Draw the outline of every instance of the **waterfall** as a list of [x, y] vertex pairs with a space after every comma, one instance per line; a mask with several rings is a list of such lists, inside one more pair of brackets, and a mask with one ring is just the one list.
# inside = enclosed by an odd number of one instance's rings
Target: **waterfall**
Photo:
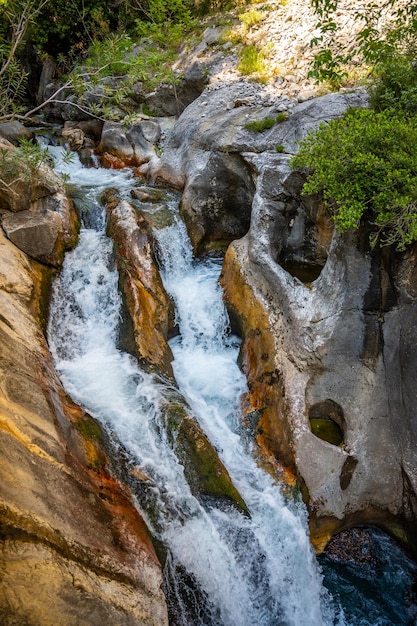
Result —
[[308, 539], [306, 511], [301, 501], [287, 501], [276, 482], [257, 465], [250, 442], [241, 431], [239, 412], [240, 397], [246, 388], [246, 382], [237, 365], [239, 340], [230, 333], [218, 282], [221, 265], [218, 259], [194, 260], [185, 228], [173, 204], [174, 218], [172, 225], [155, 231], [163, 281], [175, 304], [179, 335], [170, 341], [174, 356], [173, 369], [179, 389], [222, 460], [248, 507], [251, 516], [246, 516], [233, 507], [213, 502], [203, 506], [193, 495], [184, 475], [184, 469], [166, 437], [163, 406], [171, 398], [172, 388], [142, 370], [135, 359], [117, 348], [121, 301], [118, 291], [118, 276], [112, 260], [112, 244], [105, 234], [105, 221], [99, 199], [105, 187], [116, 186], [126, 195], [133, 183], [129, 173], [84, 168], [77, 162], [60, 166], [77, 186], [77, 204], [84, 219], [78, 246], [67, 254], [61, 274], [55, 283], [48, 329], [48, 339], [58, 372], [68, 393], [120, 441], [135, 466], [145, 478], [146, 490], [137, 496], [137, 505], [154, 536], [166, 549], [165, 583], [172, 624], [184, 626], [325, 626], [345, 623], [342, 609], [336, 609], [322, 582], [322, 576]]

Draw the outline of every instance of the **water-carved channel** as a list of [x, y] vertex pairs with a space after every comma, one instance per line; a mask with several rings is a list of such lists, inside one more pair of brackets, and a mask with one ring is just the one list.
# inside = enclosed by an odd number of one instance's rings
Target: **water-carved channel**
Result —
[[[57, 369], [68, 392], [96, 418], [122, 443], [132, 464], [143, 479], [143, 488], [136, 494], [138, 506], [155, 538], [164, 549], [165, 587], [169, 604], [171, 624], [189, 626], [290, 626], [344, 624], [387, 624], [402, 623], [393, 609], [393, 620], [366, 622], [366, 606], [352, 622], [322, 584], [322, 574], [309, 542], [305, 510], [301, 500], [286, 500], [273, 478], [258, 467], [251, 450], [251, 444], [240, 431], [239, 404], [246, 382], [237, 365], [239, 340], [230, 333], [218, 282], [221, 266], [218, 259], [194, 260], [185, 228], [177, 214], [177, 200], [173, 197], [167, 200], [173, 215], [169, 225], [155, 231], [164, 285], [174, 301], [179, 334], [169, 342], [174, 356], [173, 368], [179, 391], [159, 378], [143, 371], [133, 357], [119, 349], [117, 345], [121, 303], [111, 241], [105, 234], [105, 217], [98, 198], [107, 187], [118, 187], [122, 196], [129, 192], [134, 182], [129, 173], [85, 168], [76, 162], [66, 167], [72, 183], [76, 183], [81, 213], [85, 217], [78, 246], [68, 254], [61, 274], [55, 285], [48, 334]], [[182, 397], [216, 450], [246, 504], [249, 515], [221, 498], [202, 499], [195, 496], [186, 477], [175, 442], [167, 432], [166, 405]], [[346, 603], [342, 593], [339, 602]]]

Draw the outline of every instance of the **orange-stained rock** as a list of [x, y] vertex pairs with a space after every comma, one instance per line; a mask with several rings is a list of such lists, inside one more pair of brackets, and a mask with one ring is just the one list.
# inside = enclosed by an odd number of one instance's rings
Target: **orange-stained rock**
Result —
[[109, 153], [105, 152], [100, 154], [99, 155], [100, 166], [111, 169], [120, 169], [131, 166], [136, 165], [135, 159], [124, 157], [122, 158], [118, 156]]
[[76, 624], [130, 626], [159, 626], [168, 624], [165, 600], [161, 589], [162, 573], [143, 520], [133, 505], [128, 491], [110, 475], [104, 445], [105, 439], [99, 424], [68, 399], [56, 375], [44, 336], [33, 314], [42, 308], [37, 301], [42, 290], [39, 285], [41, 273], [38, 266], [34, 275], [32, 261], [5, 238], [0, 229], [0, 572], [0, 621], [1, 625], [26, 624], [72, 626]]
[[131, 204], [124, 200], [118, 203], [113, 200], [107, 205], [109, 216], [108, 232], [114, 242], [122, 289], [129, 315], [132, 322], [136, 356], [151, 370], [173, 379], [172, 364], [173, 357], [167, 341], [169, 326], [171, 303], [163, 285], [154, 256], [152, 232], [146, 221]]
[[248, 391], [243, 402], [243, 412], [245, 421], [254, 429], [257, 442], [264, 460], [270, 463], [272, 459], [279, 462], [281, 468], [286, 470], [286, 479], [293, 486], [295, 468], [294, 451], [291, 446], [291, 434], [286, 416], [285, 395], [279, 374], [274, 364], [275, 346], [269, 323], [267, 311], [263, 307], [260, 299], [256, 297], [251, 287], [245, 280], [232, 244], [227, 250], [220, 279], [224, 292], [224, 298], [233, 318], [238, 318], [241, 326], [243, 341], [241, 349], [241, 364], [248, 381]]

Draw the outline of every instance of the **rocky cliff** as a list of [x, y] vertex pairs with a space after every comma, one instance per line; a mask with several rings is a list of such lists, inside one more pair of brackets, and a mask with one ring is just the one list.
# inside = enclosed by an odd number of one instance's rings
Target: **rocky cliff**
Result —
[[45, 167], [36, 183], [27, 180], [22, 186], [33, 194], [3, 194], [1, 198], [2, 228], [0, 232], [0, 499], [1, 551], [0, 620], [2, 624], [72, 624], [159, 625], [167, 623], [167, 611], [161, 586], [162, 578], [161, 569], [143, 521], [134, 507], [129, 492], [109, 474], [105, 435], [97, 423], [68, 399], [55, 373], [42, 328], [52, 268], [60, 267], [64, 248], [76, 241], [76, 216], [59, 180]]
[[[334, 533], [356, 524], [377, 523], [415, 550], [416, 497], [415, 468], [415, 428], [412, 417], [415, 395], [413, 379], [415, 353], [412, 344], [415, 310], [415, 249], [400, 256], [387, 250], [371, 251], [366, 234], [338, 236], [318, 197], [302, 197], [303, 174], [290, 169], [288, 157], [296, 151], [299, 140], [320, 123], [341, 115], [348, 106], [367, 106], [366, 91], [331, 94], [299, 103], [278, 99], [272, 104], [264, 99], [263, 87], [241, 82], [207, 90], [181, 115], [170, 136], [162, 158], [155, 157], [141, 169], [153, 178], [175, 183], [183, 180], [182, 211], [197, 251], [230, 242], [221, 279], [231, 314], [243, 337], [241, 361], [249, 382], [249, 393], [244, 403], [245, 421], [259, 444], [260, 455], [274, 466], [277, 462], [296, 476], [309, 509], [312, 542], [321, 551]], [[250, 122], [274, 119], [272, 127], [256, 132]]]

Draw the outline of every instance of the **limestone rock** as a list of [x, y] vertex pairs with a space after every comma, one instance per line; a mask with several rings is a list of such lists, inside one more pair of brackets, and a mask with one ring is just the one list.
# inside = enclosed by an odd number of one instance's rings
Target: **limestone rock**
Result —
[[[135, 166], [140, 165], [150, 160], [155, 153], [153, 148], [153, 144], [145, 138], [145, 133], [150, 137], [156, 138], [158, 135], [157, 128], [151, 128], [148, 122], [140, 122], [131, 126], [125, 131], [122, 126], [105, 121], [101, 136], [100, 144], [97, 150], [99, 155], [103, 155], [102, 160], [106, 165], [106, 157], [109, 155], [118, 159], [125, 165], [130, 166]], [[144, 130], [141, 125], [145, 123]]]
[[117, 262], [119, 267], [121, 284], [126, 304], [133, 327], [134, 346], [123, 346], [138, 356], [147, 367], [173, 380], [172, 363], [173, 356], [167, 342], [169, 329], [171, 304], [162, 282], [154, 256], [152, 233], [146, 221], [132, 205], [125, 201], [107, 204], [109, 216], [108, 232], [115, 244]]
[[[248, 235], [231, 245], [226, 256], [222, 280], [229, 305], [240, 320], [243, 334], [242, 365], [248, 377], [249, 393], [246, 403], [247, 418], [256, 419], [257, 440], [267, 457], [272, 453], [278, 461], [297, 472], [310, 513], [311, 539], [320, 551], [334, 532], [353, 525], [376, 523], [396, 535], [415, 552], [417, 547], [413, 530], [417, 512], [416, 485], [412, 468], [416, 468], [417, 433], [410, 415], [416, 400], [415, 387], [411, 382], [416, 352], [410, 341], [417, 308], [414, 265], [415, 249], [404, 257], [371, 251], [364, 242], [367, 235], [339, 235], [321, 223], [319, 206], [311, 199], [304, 205], [298, 194], [299, 185], [285, 163], [285, 157], [275, 157], [275, 181], [271, 169], [271, 159], [256, 155], [251, 158], [257, 165], [257, 189], [253, 201], [251, 225]], [[342, 444], [331, 443], [311, 428], [315, 418], [336, 424], [342, 433]], [[317, 275], [308, 279], [285, 269], [285, 258], [299, 259], [320, 266]], [[291, 239], [295, 227], [298, 234]]]
[[[153, 160], [141, 167], [141, 172], [153, 179], [161, 179], [175, 186], [183, 183], [184, 189], [181, 206], [194, 247], [198, 250], [207, 249], [213, 244], [223, 245], [245, 234], [248, 229], [254, 188], [253, 177], [259, 169], [256, 159], [271, 159], [276, 154], [276, 146], [283, 144], [287, 153], [295, 152], [299, 141], [323, 121], [338, 117], [350, 106], [364, 107], [367, 102], [366, 92], [337, 93], [294, 105], [285, 122], [278, 122], [263, 132], [255, 132], [247, 127], [249, 122], [266, 118], [277, 119], [282, 100], [266, 105], [261, 104], [261, 87], [243, 82], [214, 89], [209, 88], [183, 112], [170, 135], [161, 158]], [[233, 101], [237, 105], [230, 109], [225, 105]], [[257, 101], [258, 105], [247, 105], [243, 103]]]
[[27, 257], [0, 232], [0, 437], [1, 441], [0, 472], [1, 548], [0, 621], [5, 625], [33, 623], [41, 626], [53, 623], [71, 626], [88, 622], [92, 626], [105, 623], [158, 626], [168, 623], [165, 601], [161, 589], [161, 570], [143, 522], [131, 503], [129, 493], [111, 477], [107, 468], [100, 427], [66, 396], [55, 374], [44, 336], [31, 312], [37, 292], [35, 268]]

